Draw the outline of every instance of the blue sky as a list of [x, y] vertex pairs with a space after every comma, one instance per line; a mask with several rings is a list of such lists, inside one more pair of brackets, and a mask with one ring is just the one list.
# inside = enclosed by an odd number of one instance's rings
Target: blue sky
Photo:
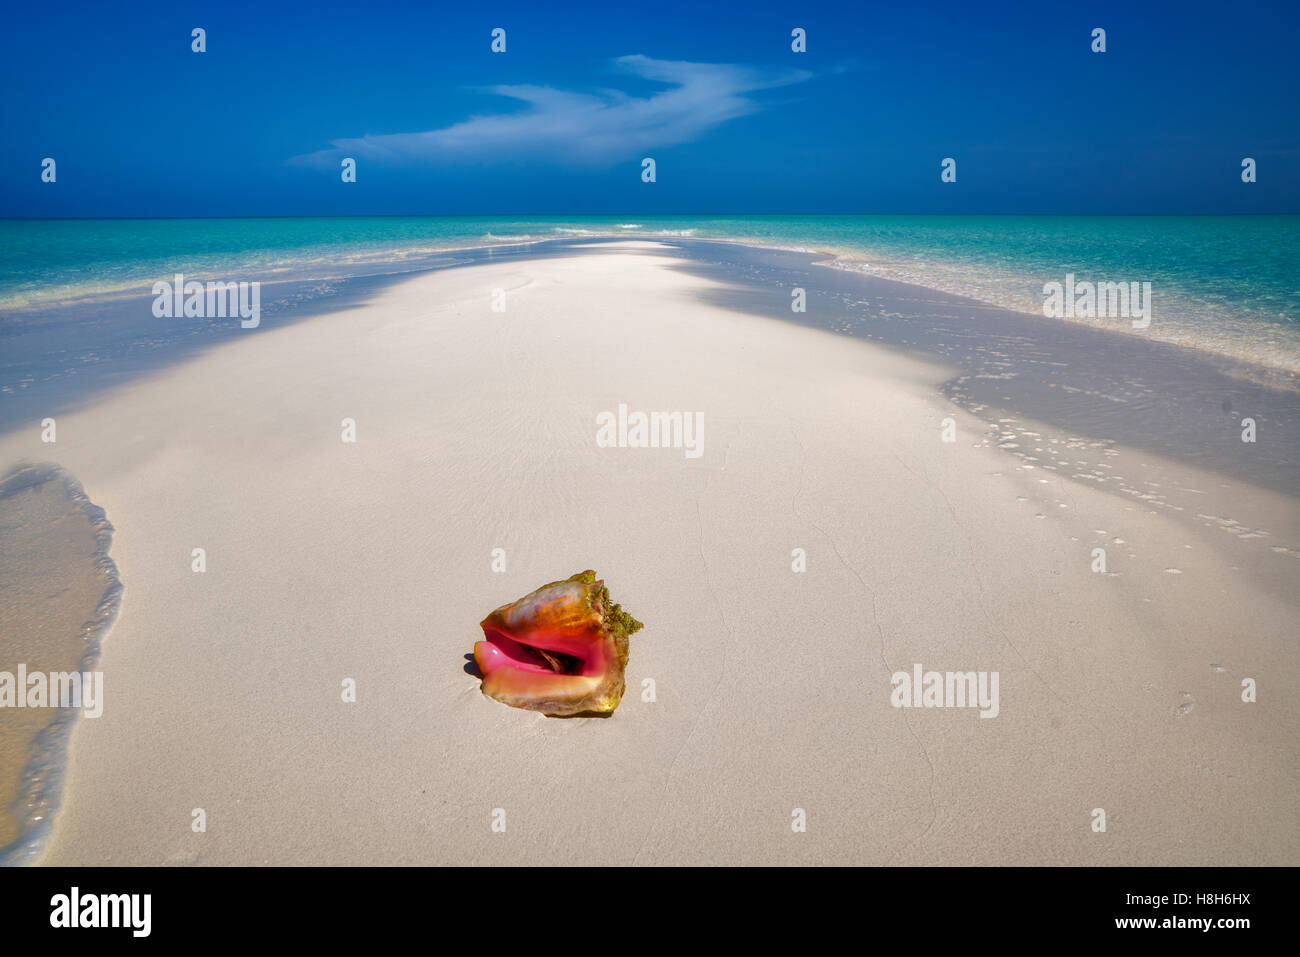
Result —
[[[11, 4], [0, 41], [3, 111], [0, 127], [0, 215], [9, 217], [412, 214], [1067, 213], [1300, 212], [1300, 3], [1166, 3], [769, 3], [749, 3], [311, 3]], [[1239, 164], [1246, 155], [1258, 161], [1258, 183], [1242, 185]], [[340, 157], [357, 158], [357, 183], [340, 182]], [[957, 184], [939, 182], [942, 158], [958, 159]], [[207, 53], [190, 52], [192, 27], [207, 30]], [[1090, 52], [1092, 28], [1107, 29], [1107, 53]], [[790, 51], [792, 28], [806, 29], [808, 53]], [[656, 159], [657, 183], [641, 183], [642, 157]], [[490, 52], [492, 28], [506, 29], [507, 53]], [[57, 183], [40, 182], [41, 160], [57, 160]]]

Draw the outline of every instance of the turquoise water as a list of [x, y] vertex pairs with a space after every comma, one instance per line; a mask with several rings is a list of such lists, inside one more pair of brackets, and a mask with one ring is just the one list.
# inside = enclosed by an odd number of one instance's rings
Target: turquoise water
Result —
[[1152, 283], [1153, 323], [1144, 334], [1300, 372], [1300, 217], [780, 216], [725, 218], [627, 216], [579, 218], [549, 217], [523, 219], [452, 217], [0, 221], [0, 311], [20, 310], [25, 306], [125, 291], [183, 272], [195, 278], [325, 278], [385, 271], [450, 249], [581, 236], [624, 236], [664, 239], [728, 239], [821, 252], [834, 265], [924, 285], [1041, 316], [1044, 285], [1072, 273], [1080, 280]]

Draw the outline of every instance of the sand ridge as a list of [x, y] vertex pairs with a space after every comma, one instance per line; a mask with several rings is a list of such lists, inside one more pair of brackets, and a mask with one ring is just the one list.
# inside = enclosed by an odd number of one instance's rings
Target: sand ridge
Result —
[[[1300, 828], [1287, 761], [1300, 721], [1287, 694], [1240, 703], [1238, 680], [1252, 675], [1274, 689], [1295, 688], [1297, 664], [1286, 643], [1295, 603], [1232, 575], [1230, 556], [1189, 540], [1173, 518], [1038, 470], [982, 440], [985, 425], [941, 396], [954, 370], [863, 342], [710, 304], [717, 283], [684, 270], [673, 250], [637, 246], [542, 260], [479, 265], [420, 276], [380, 292], [365, 306], [254, 333], [111, 393], [91, 408], [60, 417], [58, 446], [41, 449], [79, 478], [116, 527], [113, 549], [128, 595], [100, 662], [113, 693], [104, 716], [75, 730], [66, 799], [43, 863], [1010, 863], [1293, 863]], [[592, 566], [646, 626], [633, 640], [626, 698], [612, 719], [550, 720], [487, 700], [464, 668], [483, 614], [539, 585]], [[890, 706], [891, 675], [924, 669], [1000, 673], [1000, 713]], [[702, 413], [703, 452], [598, 445], [597, 416], [627, 407]], [[1134, 543], [1102, 576], [1090, 571], [1091, 529]], [[0, 462], [34, 455], [36, 429], [0, 438]], [[191, 571], [193, 548], [205, 548], [207, 571]], [[1090, 827], [1095, 807], [1109, 815], [1105, 834]], [[505, 549], [506, 572], [491, 571], [492, 549]], [[505, 312], [491, 311], [494, 289], [507, 289]], [[954, 419], [957, 442], [941, 441], [943, 419]], [[355, 422], [356, 443], [341, 441], [345, 418]], [[1181, 575], [1161, 573], [1176, 552]]]

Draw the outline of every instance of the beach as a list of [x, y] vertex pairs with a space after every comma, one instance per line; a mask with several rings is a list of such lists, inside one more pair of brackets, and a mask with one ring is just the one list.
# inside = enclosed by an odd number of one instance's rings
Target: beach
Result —
[[[719, 251], [638, 238], [514, 252], [377, 282], [342, 306], [227, 334], [170, 362], [107, 382], [57, 414], [57, 442], [43, 442], [39, 414], [0, 436], [0, 467], [50, 461], [73, 475], [114, 526], [111, 553], [125, 590], [102, 649], [103, 713], [72, 730], [62, 801], [38, 864], [560, 864], [1239, 865], [1300, 863], [1294, 744], [1300, 731], [1300, 664], [1294, 652], [1300, 553], [1292, 397], [1180, 346], [1010, 313], [952, 295], [786, 259], [759, 260], [744, 274]], [[468, 658], [487, 612], [540, 586], [591, 567], [645, 628], [632, 637], [626, 696], [613, 717], [560, 720], [506, 707], [482, 695]], [[996, 707], [934, 705], [897, 693], [897, 674], [996, 674]], [[642, 411], [699, 416], [697, 443], [598, 442], [598, 417]], [[1259, 442], [1241, 442], [1242, 417], [1257, 419]], [[807, 288], [807, 313], [791, 312], [792, 289]]]

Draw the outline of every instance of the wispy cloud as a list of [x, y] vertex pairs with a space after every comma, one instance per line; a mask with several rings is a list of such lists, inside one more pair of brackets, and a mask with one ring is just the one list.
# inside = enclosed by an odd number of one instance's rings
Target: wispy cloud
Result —
[[618, 89], [584, 93], [531, 85], [497, 85], [488, 92], [528, 104], [522, 111], [472, 117], [448, 127], [423, 132], [384, 134], [334, 140], [330, 148], [294, 158], [291, 162], [334, 166], [345, 156], [398, 163], [472, 161], [540, 157], [574, 163], [604, 163], [687, 142], [732, 119], [756, 112], [762, 106], [748, 94], [807, 81], [813, 74], [803, 70], [766, 71], [737, 65], [657, 60], [634, 54], [614, 61], [621, 68], [645, 80], [666, 84], [669, 88], [645, 97], [633, 97]]

